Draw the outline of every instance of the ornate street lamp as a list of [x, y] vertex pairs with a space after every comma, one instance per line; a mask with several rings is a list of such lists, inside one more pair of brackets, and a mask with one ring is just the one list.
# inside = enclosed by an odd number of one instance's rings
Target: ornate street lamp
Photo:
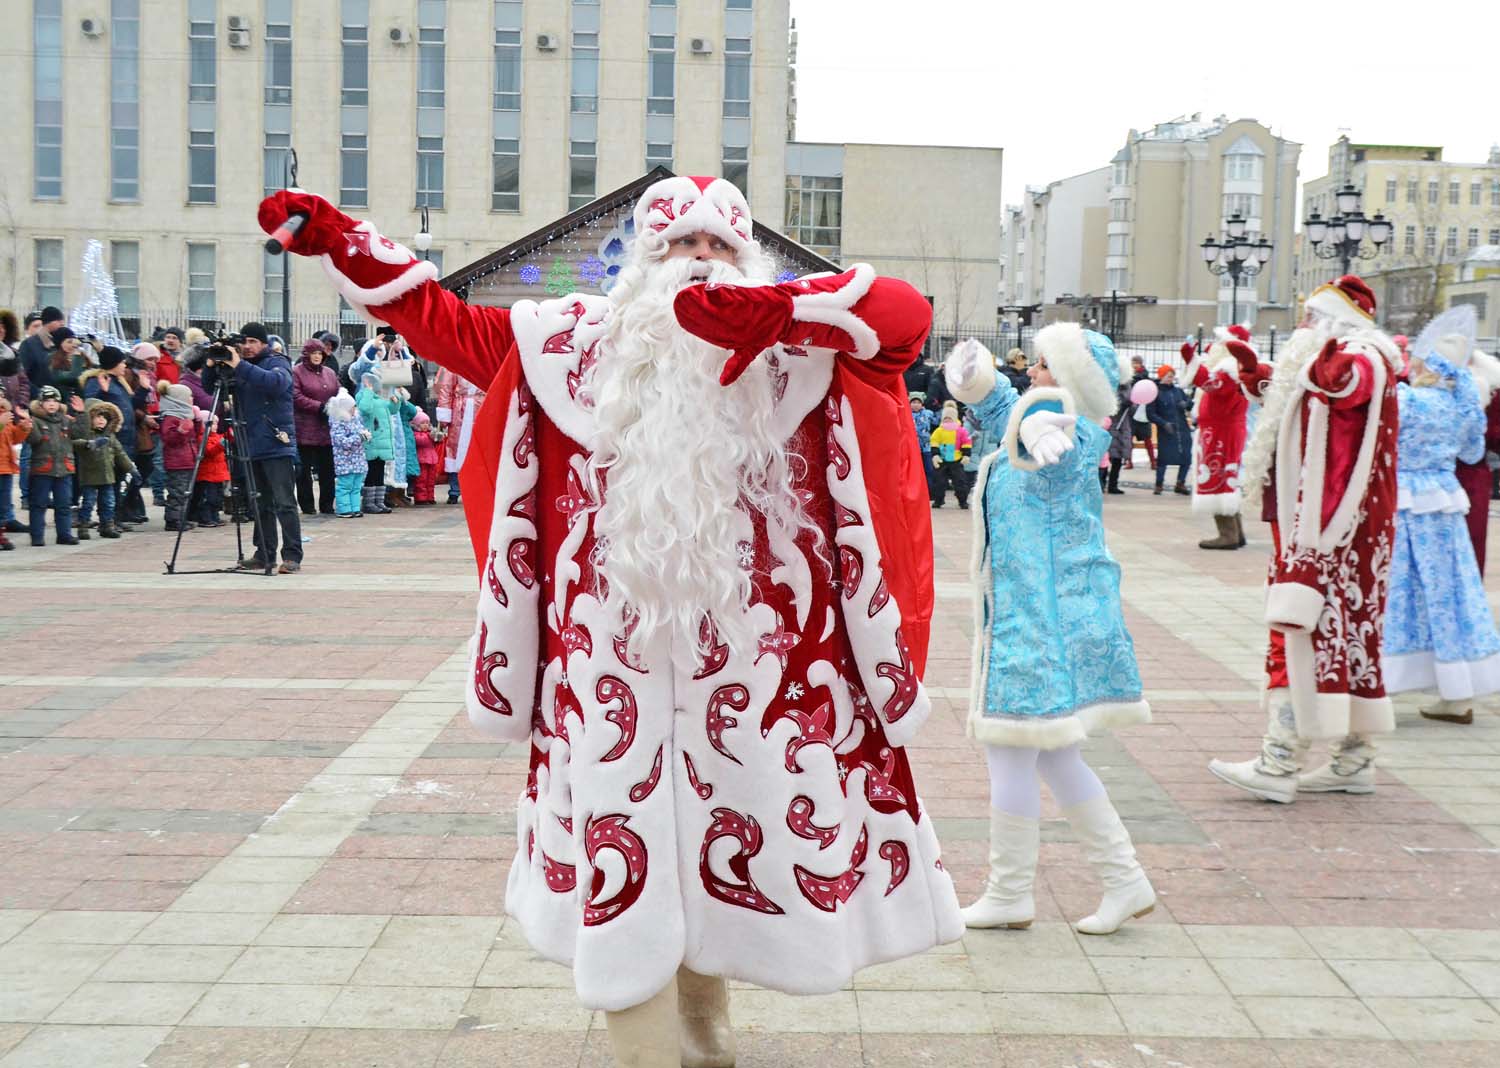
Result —
[[1220, 241], [1210, 234], [1199, 247], [1205, 264], [1214, 276], [1229, 275], [1232, 281], [1231, 322], [1238, 322], [1238, 291], [1242, 278], [1249, 280], [1259, 274], [1264, 264], [1270, 260], [1273, 250], [1273, 245], [1262, 236], [1257, 239], [1248, 232], [1247, 221], [1236, 211], [1224, 223], [1224, 237]]
[[429, 208], [424, 203], [421, 207], [420, 229], [415, 236], [414, 243], [416, 248], [421, 254], [424, 261], [429, 259], [428, 255], [432, 242], [432, 238], [429, 227]]
[[[1331, 219], [1325, 219], [1314, 210], [1304, 222], [1304, 232], [1312, 247], [1313, 255], [1322, 259], [1340, 259], [1342, 274], [1348, 274], [1353, 259], [1372, 259], [1392, 237], [1393, 227], [1381, 212], [1367, 219], [1361, 209], [1362, 194], [1350, 183], [1345, 183], [1334, 195], [1337, 212]], [[1363, 244], [1367, 237], [1372, 246]]]

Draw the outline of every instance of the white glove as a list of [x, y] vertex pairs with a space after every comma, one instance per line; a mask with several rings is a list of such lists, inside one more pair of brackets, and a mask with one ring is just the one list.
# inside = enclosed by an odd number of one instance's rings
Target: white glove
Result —
[[975, 381], [983, 360], [990, 355], [983, 345], [972, 337], [957, 344], [946, 360], [944, 370], [945, 381], [950, 393], [956, 395], [967, 390]]
[[1073, 449], [1074, 442], [1067, 432], [1075, 425], [1076, 416], [1052, 412], [1040, 411], [1025, 417], [1020, 424], [1018, 435], [1021, 442], [1034, 461], [1041, 466], [1050, 466], [1060, 461], [1065, 454]]

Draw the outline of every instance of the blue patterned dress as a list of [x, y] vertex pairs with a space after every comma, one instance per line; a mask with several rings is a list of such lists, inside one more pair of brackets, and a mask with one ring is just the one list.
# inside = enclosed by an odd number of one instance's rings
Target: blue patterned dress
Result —
[[1003, 377], [989, 396], [969, 410], [1002, 445], [982, 467], [983, 499], [976, 512], [976, 579], [985, 595], [976, 629], [976, 670], [969, 731], [984, 744], [1054, 749], [1080, 742], [1093, 728], [1149, 721], [1131, 638], [1125, 625], [1120, 597], [1120, 568], [1106, 548], [1098, 467], [1111, 442], [1107, 431], [1081, 416], [1077, 419], [1075, 445], [1058, 464], [1033, 471], [1013, 466], [1007, 443], [1014, 440], [1022, 416], [1055, 404], [1041, 399], [1055, 390], [1033, 389], [1022, 400]]
[[[1387, 691], [1436, 690], [1443, 699], [1460, 700], [1500, 691], [1500, 641], [1478, 569], [1465, 519], [1470, 501], [1456, 479], [1455, 461], [1476, 462], [1484, 456], [1485, 417], [1468, 372], [1458, 372], [1451, 388], [1398, 386], [1400, 425], [1398, 443], [1398, 506], [1388, 602], [1382, 646], [1382, 667]], [[1439, 360], [1428, 358], [1430, 368], [1444, 370]]]

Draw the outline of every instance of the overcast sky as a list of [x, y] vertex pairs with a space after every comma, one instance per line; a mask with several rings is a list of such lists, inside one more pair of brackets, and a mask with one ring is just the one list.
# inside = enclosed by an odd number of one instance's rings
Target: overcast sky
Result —
[[[1368, 0], [1316, 4], [1275, 0], [1236, 4], [1158, 0], [1129, 5], [1068, 0], [790, 0], [799, 33], [797, 139], [815, 141], [972, 145], [1004, 148], [1004, 201], [1017, 203], [1024, 189], [1105, 165], [1129, 133], [1186, 114], [1254, 118], [1302, 146], [1299, 182], [1326, 174], [1327, 148], [1343, 131], [1362, 142], [1442, 145], [1445, 160], [1483, 161], [1500, 134], [1500, 3], [1495, 0]], [[1353, 23], [1359, 35], [1347, 49], [1337, 43], [1341, 25]]]

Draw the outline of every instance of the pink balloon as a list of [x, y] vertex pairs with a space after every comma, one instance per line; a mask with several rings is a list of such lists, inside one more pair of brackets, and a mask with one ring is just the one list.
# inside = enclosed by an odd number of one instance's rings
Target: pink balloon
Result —
[[1135, 404], [1148, 404], [1154, 402], [1158, 396], [1157, 384], [1149, 379], [1143, 379], [1132, 386], [1130, 393], [1130, 401]]

